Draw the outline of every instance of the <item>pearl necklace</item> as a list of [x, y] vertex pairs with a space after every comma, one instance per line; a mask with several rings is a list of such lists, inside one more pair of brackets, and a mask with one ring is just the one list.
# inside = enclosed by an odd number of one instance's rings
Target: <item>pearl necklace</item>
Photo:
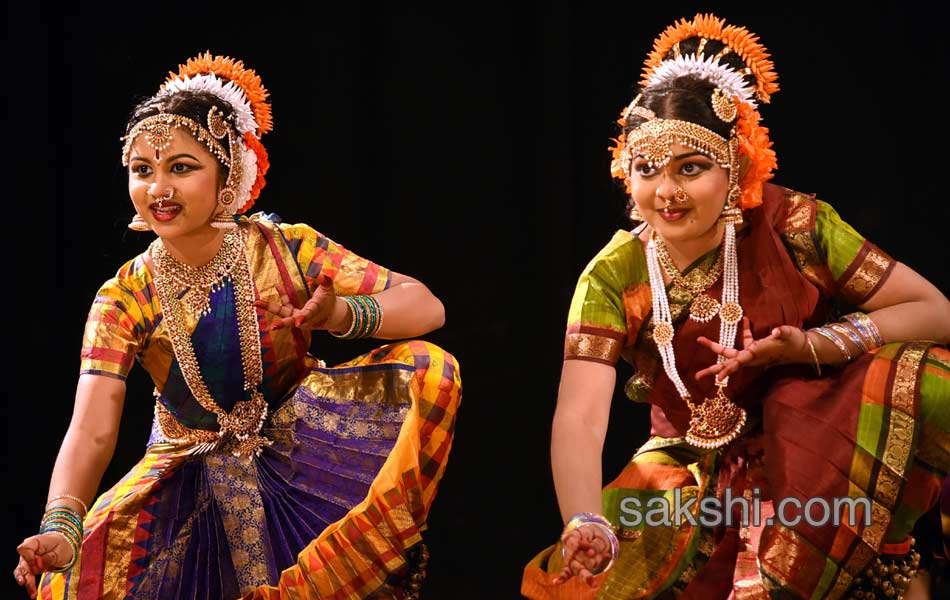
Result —
[[[694, 403], [677, 370], [673, 345], [674, 331], [671, 312], [661, 269], [657, 255], [657, 241], [652, 232], [646, 250], [647, 263], [652, 295], [654, 330], [654, 339], [662, 359], [664, 370], [689, 408], [691, 416], [689, 428], [686, 434], [686, 441], [694, 446], [706, 448], [717, 448], [730, 442], [738, 435], [746, 421], [746, 411], [732, 402], [724, 393], [728, 381], [728, 377], [717, 383], [717, 394], [698, 404]], [[739, 324], [744, 312], [739, 304], [738, 269], [734, 224], [726, 222], [723, 247], [724, 263], [723, 287], [719, 313], [720, 321], [720, 331], [719, 344], [733, 349]], [[719, 354], [717, 364], [724, 362], [725, 358]]]

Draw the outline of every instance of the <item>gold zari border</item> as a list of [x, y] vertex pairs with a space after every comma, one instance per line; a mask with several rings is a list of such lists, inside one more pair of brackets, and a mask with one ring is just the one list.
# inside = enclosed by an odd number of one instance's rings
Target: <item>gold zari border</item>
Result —
[[892, 258], [875, 246], [866, 242], [869, 247], [866, 254], [856, 269], [841, 287], [841, 293], [847, 301], [855, 305], [860, 305], [870, 298], [889, 272], [894, 263]]
[[592, 334], [582, 333], [567, 333], [565, 343], [565, 359], [588, 359], [613, 365], [618, 361], [622, 348], [622, 344], [620, 340]]

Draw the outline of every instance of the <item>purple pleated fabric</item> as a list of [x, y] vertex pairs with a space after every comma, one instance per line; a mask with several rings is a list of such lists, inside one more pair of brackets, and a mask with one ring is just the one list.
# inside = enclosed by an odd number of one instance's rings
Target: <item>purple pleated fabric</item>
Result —
[[[269, 417], [263, 432], [274, 442], [255, 458], [241, 458], [219, 453], [200, 456], [186, 456], [173, 452], [163, 456], [162, 435], [154, 428], [146, 462], [164, 465], [148, 472], [156, 476], [142, 511], [127, 513], [114, 507], [112, 519], [129, 518], [142, 522], [142, 514], [149, 515], [147, 527], [139, 527], [133, 544], [141, 548], [138, 564], [142, 571], [129, 578], [125, 598], [181, 598], [208, 600], [239, 597], [248, 590], [277, 581], [280, 572], [294, 564], [300, 551], [362, 500], [393, 447], [411, 404], [407, 390], [414, 368], [398, 363], [330, 369], [319, 368]], [[355, 400], [350, 392], [368, 387], [376, 392]]]

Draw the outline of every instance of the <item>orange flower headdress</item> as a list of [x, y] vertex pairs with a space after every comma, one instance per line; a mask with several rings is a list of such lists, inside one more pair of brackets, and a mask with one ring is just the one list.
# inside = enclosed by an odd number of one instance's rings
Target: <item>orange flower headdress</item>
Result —
[[[645, 148], [650, 156], [661, 158], [661, 147], [676, 142], [702, 146], [722, 165], [727, 154], [731, 178], [736, 176], [739, 161], [743, 159], [749, 163], [730, 200], [743, 210], [761, 205], [762, 184], [771, 178], [777, 163], [767, 129], [760, 125], [760, 115], [756, 109], [757, 101], [768, 103], [772, 94], [778, 91], [777, 77], [767, 51], [758, 41], [758, 37], [744, 28], [725, 24], [724, 20], [711, 15], [697, 14], [691, 22], [683, 19], [666, 29], [655, 41], [644, 67], [641, 88], [646, 90], [687, 75], [707, 80], [716, 88], [710, 100], [715, 113], [726, 123], [734, 123], [729, 141], [695, 124], [682, 121], [656, 119], [650, 110], [638, 106], [640, 95], [624, 109], [619, 122], [623, 126], [631, 113], [647, 119], [646, 123], [626, 136], [621, 134], [612, 150], [614, 159], [611, 169], [613, 177], [627, 180], [630, 161], [634, 152], [641, 155]], [[720, 60], [729, 53], [737, 55], [745, 67], [738, 69]], [[698, 42], [694, 53], [681, 52], [681, 43], [696, 38]], [[723, 44], [715, 54], [703, 52], [711, 39]], [[702, 135], [687, 133], [698, 127], [704, 130]]]
[[269, 95], [254, 70], [245, 68], [243, 62], [226, 56], [213, 56], [209, 51], [189, 60], [179, 67], [178, 73], [171, 72], [159, 92], [159, 96], [189, 91], [210, 93], [227, 103], [233, 110], [232, 122], [241, 142], [233, 145], [239, 154], [239, 161], [231, 161], [240, 166], [234, 201], [226, 204], [226, 212], [231, 215], [245, 212], [250, 209], [266, 182], [264, 177], [269, 167], [268, 155], [259, 137], [273, 129], [271, 108], [267, 99]]

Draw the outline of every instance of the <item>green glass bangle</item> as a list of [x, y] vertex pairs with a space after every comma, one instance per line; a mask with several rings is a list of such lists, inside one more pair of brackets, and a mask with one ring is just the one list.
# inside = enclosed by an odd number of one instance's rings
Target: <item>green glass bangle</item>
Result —
[[40, 524], [52, 520], [68, 520], [77, 524], [81, 525], [82, 522], [78, 515], [65, 512], [57, 512], [55, 513], [49, 513], [45, 514]]
[[380, 306], [377, 299], [369, 295], [361, 295], [357, 297], [363, 308], [366, 313], [366, 327], [361, 332], [359, 337], [371, 337], [377, 333], [381, 324], [381, 317]]
[[73, 551], [73, 555], [70, 561], [60, 568], [50, 570], [55, 573], [62, 573], [71, 570], [75, 565], [78, 559], [81, 545], [79, 542], [75, 541], [60, 531], [52, 530], [54, 531], [45, 531], [40, 533], [56, 533], [62, 535]]
[[81, 538], [77, 538], [74, 532], [58, 528], [48, 528], [40, 531], [40, 534], [56, 533], [62, 536], [70, 545], [74, 549], [74, 553], [81, 545]]
[[71, 527], [77, 531], [81, 532], [83, 528], [82, 523], [74, 519], [57, 516], [45, 519], [41, 522], [40, 528], [42, 528], [58, 524], [63, 526], [67, 526]]
[[361, 323], [359, 328], [354, 335], [355, 338], [362, 338], [366, 336], [366, 333], [370, 325], [370, 316], [365, 296], [361, 295], [353, 296], [353, 299], [361, 315], [360, 323]]
[[382, 324], [382, 309], [377, 299], [372, 296], [359, 294], [352, 296], [342, 296], [350, 311], [352, 319], [350, 327], [344, 333], [329, 332], [334, 336], [343, 339], [354, 339], [375, 336]]
[[71, 509], [58, 510], [54, 508], [46, 511], [40, 525], [49, 521], [56, 520], [67, 520], [75, 524], [77, 527], [82, 528], [82, 519], [77, 512]]
[[355, 333], [361, 324], [360, 319], [361, 312], [358, 307], [356, 301], [349, 296], [343, 296], [342, 299], [347, 305], [349, 309], [351, 317], [351, 322], [350, 326], [345, 332], [339, 333], [331, 331], [331, 335], [343, 339], [351, 339], [355, 337]]

